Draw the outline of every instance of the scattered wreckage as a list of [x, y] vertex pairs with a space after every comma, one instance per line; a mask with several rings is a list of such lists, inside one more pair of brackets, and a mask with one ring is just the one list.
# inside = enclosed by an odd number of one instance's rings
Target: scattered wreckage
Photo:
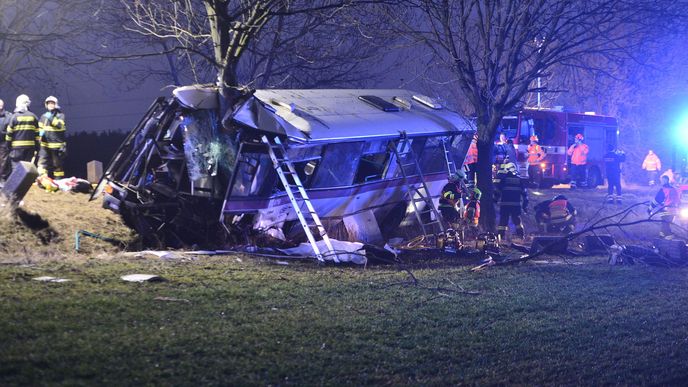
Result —
[[219, 246], [253, 243], [267, 235], [278, 240], [309, 243], [317, 259], [340, 261], [331, 240], [354, 241], [383, 245], [386, 240], [398, 234], [400, 224], [414, 224], [423, 235], [432, 236], [445, 231], [436, 203], [447, 176], [461, 166], [475, 130], [470, 121], [427, 97], [405, 90], [258, 90], [247, 95], [225, 114], [221, 114], [223, 102], [216, 87], [188, 86], [174, 90], [172, 99], [158, 98], [125, 140], [107, 167], [95, 195], [104, 190], [104, 207], [121, 214], [126, 224], [137, 231], [148, 244], [174, 247], [198, 245]]

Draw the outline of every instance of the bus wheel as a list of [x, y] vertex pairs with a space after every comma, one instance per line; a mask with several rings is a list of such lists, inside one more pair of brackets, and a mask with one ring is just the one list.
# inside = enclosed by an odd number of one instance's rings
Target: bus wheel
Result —
[[588, 188], [593, 189], [597, 187], [601, 182], [601, 174], [598, 168], [594, 167], [588, 171], [587, 180], [587, 184]]

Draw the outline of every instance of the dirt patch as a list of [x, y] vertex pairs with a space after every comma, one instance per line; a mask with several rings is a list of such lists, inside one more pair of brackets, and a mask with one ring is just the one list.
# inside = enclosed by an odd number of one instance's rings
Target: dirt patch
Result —
[[0, 207], [0, 262], [33, 262], [46, 260], [85, 259], [97, 254], [113, 254], [122, 250], [108, 242], [92, 238], [83, 238], [79, 254], [75, 250], [75, 236], [79, 229], [131, 243], [136, 240], [134, 233], [124, 225], [118, 215], [103, 209], [101, 198], [90, 202], [88, 195], [59, 192], [50, 193], [33, 186], [29, 191], [20, 205], [16, 209], [8, 205]]

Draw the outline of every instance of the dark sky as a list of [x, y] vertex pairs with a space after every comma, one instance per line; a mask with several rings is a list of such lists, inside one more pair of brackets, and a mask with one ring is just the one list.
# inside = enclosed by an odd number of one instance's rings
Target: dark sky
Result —
[[4, 99], [6, 110], [14, 110], [16, 96], [21, 93], [26, 93], [31, 99], [31, 110], [39, 116], [45, 112], [44, 99], [50, 95], [56, 96], [66, 116], [67, 128], [69, 132], [77, 132], [84, 131], [99, 132], [111, 130], [122, 130], [129, 131], [139, 120], [155, 98], [159, 96], [171, 96], [171, 88], [162, 89], [164, 85], [152, 79], [140, 85], [126, 85], [130, 89], [126, 90], [116, 78], [108, 79], [106, 71], [95, 81], [76, 72], [72, 73], [67, 71], [55, 76], [58, 80], [56, 84], [43, 87], [39, 85], [24, 89], [7, 88], [0, 91], [0, 99]]

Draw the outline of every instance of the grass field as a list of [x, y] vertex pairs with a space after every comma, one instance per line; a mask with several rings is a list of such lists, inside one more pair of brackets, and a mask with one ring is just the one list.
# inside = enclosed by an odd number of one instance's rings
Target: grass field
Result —
[[[73, 231], [80, 228], [125, 239], [133, 237], [116, 218], [76, 195], [56, 196], [32, 190], [25, 200], [25, 212], [48, 223], [36, 229], [0, 213], [0, 233], [13, 241], [0, 246], [0, 370], [0, 385], [324, 385], [403, 384], [410, 385], [485, 384], [571, 385], [576, 384], [684, 385], [688, 380], [688, 269], [662, 269], [639, 265], [609, 267], [605, 257], [538, 257], [538, 261], [471, 272], [472, 265], [459, 259], [420, 261], [408, 267], [420, 283], [413, 287], [406, 272], [395, 266], [321, 266], [309, 261], [280, 261], [237, 255], [164, 260], [123, 255], [107, 243], [90, 239], [81, 254], [73, 253]], [[119, 277], [133, 272], [163, 275], [165, 282], [127, 283]], [[48, 283], [32, 280], [40, 275], [67, 278], [70, 282]], [[597, 213], [594, 205], [580, 206], [585, 214]], [[20, 242], [35, 243], [35, 249]], [[78, 215], [69, 222], [70, 212]]]
[[[414, 268], [421, 287], [408, 286], [406, 274], [391, 267], [319, 267], [314, 264], [295, 262], [285, 266], [249, 257], [227, 256], [178, 262], [115, 260], [106, 263], [96, 260], [28, 266], [4, 265], [0, 270], [0, 385], [74, 384], [95, 385], [169, 384], [180, 385], [213, 384], [303, 385], [374, 384], [681, 384], [688, 379], [688, 281], [688, 270], [657, 269], [639, 266], [611, 268], [600, 258], [585, 258], [584, 264], [528, 264], [512, 267], [496, 267], [474, 274], [467, 266], [443, 264], [437, 269]], [[130, 284], [119, 279], [121, 275], [140, 272], [162, 275], [166, 282]], [[31, 280], [42, 275], [67, 278], [72, 282], [46, 283]]]

